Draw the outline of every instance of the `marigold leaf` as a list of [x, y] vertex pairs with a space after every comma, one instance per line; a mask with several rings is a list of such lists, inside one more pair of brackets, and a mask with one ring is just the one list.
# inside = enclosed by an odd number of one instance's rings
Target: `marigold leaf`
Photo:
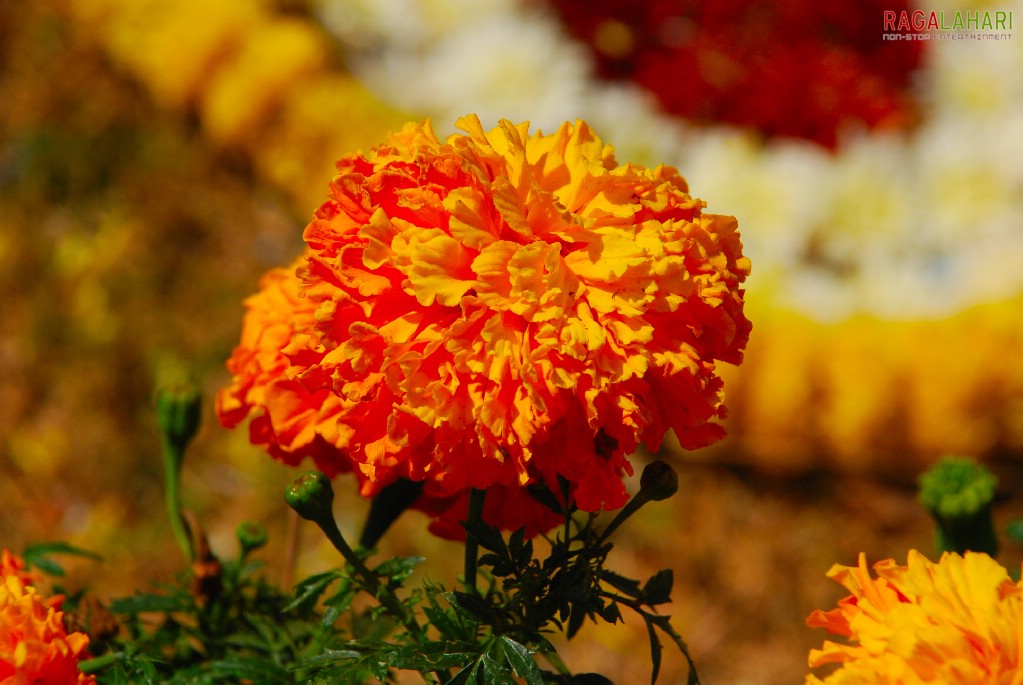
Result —
[[527, 685], [543, 685], [543, 676], [541, 671], [532, 656], [530, 649], [506, 636], [500, 636], [499, 643], [503, 649], [507, 661], [516, 676], [525, 678]]
[[601, 579], [606, 582], [617, 590], [629, 597], [638, 598], [642, 595], [642, 590], [639, 581], [621, 575], [605, 569], [601, 571]]
[[337, 571], [329, 571], [305, 578], [297, 583], [294, 590], [295, 598], [282, 610], [286, 612], [298, 609], [305, 611], [311, 609], [319, 599], [331, 583], [340, 578], [342, 574]]
[[581, 627], [586, 617], [587, 613], [585, 609], [577, 603], [572, 605], [566, 631], [566, 636], [571, 640]]
[[465, 643], [445, 641], [433, 641], [406, 645], [393, 650], [386, 655], [386, 662], [394, 668], [424, 672], [461, 667], [478, 657], [478, 651], [474, 649], [475, 645]]
[[496, 622], [498, 614], [494, 606], [477, 594], [454, 591], [444, 595], [453, 606], [475, 620], [488, 625], [492, 625]]
[[21, 557], [29, 567], [35, 566], [47, 574], [57, 576], [64, 576], [65, 572], [62, 566], [48, 556], [52, 554], [61, 554], [88, 558], [102, 562], [102, 557], [95, 553], [61, 541], [30, 544], [23, 550]]
[[414, 573], [415, 568], [425, 561], [425, 557], [395, 557], [385, 561], [373, 569], [376, 574], [388, 577], [392, 583], [401, 583]]
[[652, 669], [650, 684], [655, 685], [660, 672], [663, 647], [658, 637], [653, 623], [648, 616], [644, 615], [650, 644]]
[[564, 507], [547, 485], [541, 482], [537, 482], [526, 487], [527, 492], [536, 500], [557, 514], [564, 514]]
[[673, 573], [672, 569], [663, 569], [654, 574], [644, 585], [642, 591], [642, 598], [645, 603], [651, 606], [654, 606], [667, 603], [671, 601], [670, 596], [673, 585]]
[[509, 555], [508, 549], [500, 532], [497, 528], [488, 525], [480, 520], [466, 520], [464, 524], [467, 534], [473, 536], [484, 549], [506, 556]]

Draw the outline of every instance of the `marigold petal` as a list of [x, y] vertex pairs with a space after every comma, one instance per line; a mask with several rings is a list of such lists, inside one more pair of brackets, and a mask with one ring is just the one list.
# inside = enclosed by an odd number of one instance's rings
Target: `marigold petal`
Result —
[[229, 363], [233, 382], [218, 398], [218, 412], [226, 426], [251, 416], [251, 437], [287, 464], [309, 455], [319, 463], [335, 461], [334, 472], [353, 469], [367, 497], [397, 478], [423, 479], [435, 498], [461, 498], [467, 488], [505, 488], [508, 503], [524, 485], [568, 479], [575, 504], [590, 511], [620, 507], [629, 497], [621, 479], [633, 471], [627, 457], [641, 442], [655, 450], [667, 430], [674, 430], [685, 447], [705, 446], [723, 436], [719, 361], [739, 362], [749, 333], [740, 285], [749, 273], [732, 218], [707, 214], [675, 169], [618, 165], [612, 152], [584, 122], [566, 123], [552, 134], [530, 133], [528, 124], [503, 121], [489, 132], [472, 115], [456, 122], [463, 132], [438, 141], [428, 123], [407, 125], [367, 155], [351, 155], [339, 160], [330, 196], [304, 231], [307, 249], [297, 269], [274, 275], [248, 303], [243, 339]]

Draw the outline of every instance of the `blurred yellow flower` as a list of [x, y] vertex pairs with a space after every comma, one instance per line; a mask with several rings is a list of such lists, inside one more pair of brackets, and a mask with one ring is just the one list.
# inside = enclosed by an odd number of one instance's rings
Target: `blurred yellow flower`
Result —
[[1004, 685], [1023, 683], [1023, 583], [1014, 583], [1004, 568], [986, 554], [966, 552], [965, 556], [947, 553], [935, 564], [916, 551], [910, 551], [905, 567], [889, 559], [873, 566], [878, 578], [872, 578], [861, 553], [857, 567], [834, 566], [827, 574], [853, 593], [830, 611], [815, 610], [807, 620], [808, 624], [851, 639], [852, 645], [825, 641], [822, 649], [810, 650], [809, 663], [811, 668], [840, 663], [841, 667], [823, 679], [808, 674], [806, 684], [881, 683], [899, 684], [936, 683], [951, 685], [999, 684]]
[[311, 24], [297, 19], [279, 18], [259, 24], [247, 33], [240, 49], [228, 59], [212, 78], [210, 86], [203, 95], [200, 108], [202, 118], [212, 138], [221, 143], [241, 142], [254, 133], [259, 125], [268, 120], [276, 105], [284, 98], [290, 85], [322, 70], [327, 61], [328, 48], [320, 33]]

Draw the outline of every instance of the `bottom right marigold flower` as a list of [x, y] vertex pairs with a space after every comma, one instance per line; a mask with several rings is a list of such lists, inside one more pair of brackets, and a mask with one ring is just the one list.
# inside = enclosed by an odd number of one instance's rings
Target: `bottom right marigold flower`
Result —
[[807, 619], [807, 624], [850, 639], [847, 645], [826, 640], [821, 649], [810, 650], [809, 666], [813, 668], [836, 663], [841, 666], [822, 679], [812, 674], [806, 676], [806, 685], [880, 684], [913, 685], [917, 683], [1023, 685], [1023, 582], [1013, 582], [1006, 569], [986, 554], [968, 552], [963, 556], [946, 552], [935, 564], [915, 550], [909, 552], [905, 566], [890, 559], [874, 564], [875, 579], [867, 568], [866, 557], [861, 553], [857, 567], [833, 566], [827, 575], [852, 592], [830, 611], [815, 610]]

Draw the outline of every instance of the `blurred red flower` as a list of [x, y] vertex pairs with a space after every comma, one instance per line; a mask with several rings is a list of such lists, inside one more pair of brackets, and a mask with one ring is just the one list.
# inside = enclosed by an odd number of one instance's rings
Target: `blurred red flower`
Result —
[[569, 32], [591, 48], [601, 77], [632, 80], [654, 93], [666, 111], [696, 122], [731, 124], [755, 130], [767, 136], [796, 136], [834, 148], [844, 126], [872, 128], [904, 128], [914, 121], [916, 108], [910, 91], [912, 72], [921, 65], [924, 41], [883, 41], [883, 12], [907, 9], [906, 1], [874, 0], [858, 3], [831, 3], [806, 0], [713, 0], [550, 0]]

